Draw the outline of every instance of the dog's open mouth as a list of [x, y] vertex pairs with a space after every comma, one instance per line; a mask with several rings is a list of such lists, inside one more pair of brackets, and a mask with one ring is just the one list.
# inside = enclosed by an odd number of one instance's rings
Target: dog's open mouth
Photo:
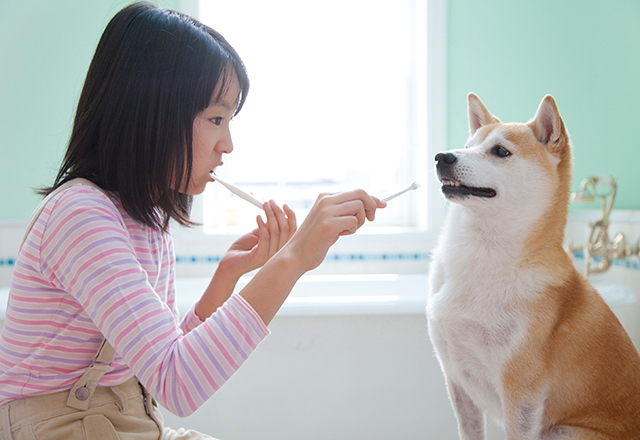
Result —
[[496, 196], [496, 190], [489, 188], [471, 187], [463, 185], [458, 181], [446, 179], [442, 179], [441, 181], [443, 185], [441, 189], [443, 193], [446, 197], [462, 197], [471, 196], [489, 198]]

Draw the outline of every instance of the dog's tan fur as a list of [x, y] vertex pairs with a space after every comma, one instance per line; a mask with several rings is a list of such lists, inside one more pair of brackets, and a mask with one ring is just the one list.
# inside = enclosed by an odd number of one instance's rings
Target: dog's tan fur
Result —
[[[469, 119], [471, 136], [466, 149], [450, 151], [465, 167], [466, 179], [483, 181], [473, 170], [477, 167], [497, 167], [491, 178], [500, 187], [501, 172], [508, 176], [509, 162], [490, 156], [492, 142], [505, 143], [513, 154], [509, 159], [536, 178], [539, 182], [523, 180], [522, 185], [541, 185], [540, 191], [523, 192], [542, 208], [539, 213], [519, 216], [504, 206], [508, 189], [491, 198], [455, 197], [432, 266], [428, 311], [430, 333], [445, 375], [451, 399], [458, 418], [461, 439], [484, 439], [484, 412], [489, 412], [504, 424], [508, 439], [640, 439], [640, 356], [618, 320], [597, 292], [577, 270], [562, 246], [567, 215], [571, 180], [571, 143], [553, 97], [545, 97], [534, 119], [526, 124], [503, 124], [489, 112], [477, 96], [469, 94]], [[495, 216], [503, 216], [509, 227], [503, 232]], [[512, 209], [524, 209], [524, 203]]]

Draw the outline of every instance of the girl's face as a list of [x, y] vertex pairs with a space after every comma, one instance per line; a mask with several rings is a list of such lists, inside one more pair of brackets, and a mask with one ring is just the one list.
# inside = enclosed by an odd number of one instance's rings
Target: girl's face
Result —
[[214, 181], [209, 175], [215, 168], [223, 164], [221, 158], [224, 153], [231, 154], [233, 147], [229, 127], [229, 123], [236, 110], [240, 91], [240, 86], [235, 72], [227, 83], [226, 89], [221, 95], [218, 88], [214, 91], [213, 96], [216, 100], [211, 102], [207, 108], [194, 118], [193, 129], [193, 157], [191, 181], [187, 189], [181, 192], [191, 195], [203, 193], [207, 182]]

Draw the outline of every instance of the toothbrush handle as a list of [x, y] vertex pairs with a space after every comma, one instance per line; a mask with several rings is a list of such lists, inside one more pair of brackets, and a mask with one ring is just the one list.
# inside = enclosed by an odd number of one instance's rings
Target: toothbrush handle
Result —
[[214, 180], [222, 185], [230, 191], [243, 199], [251, 203], [258, 208], [263, 209], [262, 203], [252, 196], [238, 188], [234, 185], [230, 183], [224, 181], [214, 176]]
[[382, 199], [383, 202], [387, 202], [409, 191], [412, 188], [406, 188], [406, 189], [387, 197]]

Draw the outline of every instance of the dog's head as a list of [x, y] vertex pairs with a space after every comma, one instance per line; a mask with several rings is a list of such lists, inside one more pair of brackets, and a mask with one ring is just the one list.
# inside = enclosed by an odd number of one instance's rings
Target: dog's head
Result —
[[550, 95], [544, 97], [534, 118], [527, 123], [503, 123], [489, 112], [480, 99], [474, 94], [468, 94], [468, 111], [470, 135], [464, 149], [453, 150], [439, 153], [435, 156], [437, 177], [441, 182], [443, 195], [449, 200], [471, 208], [481, 206], [508, 206], [512, 208], [533, 203], [541, 207], [542, 202], [550, 202], [556, 193], [568, 200], [570, 181], [570, 140], [554, 100]]

